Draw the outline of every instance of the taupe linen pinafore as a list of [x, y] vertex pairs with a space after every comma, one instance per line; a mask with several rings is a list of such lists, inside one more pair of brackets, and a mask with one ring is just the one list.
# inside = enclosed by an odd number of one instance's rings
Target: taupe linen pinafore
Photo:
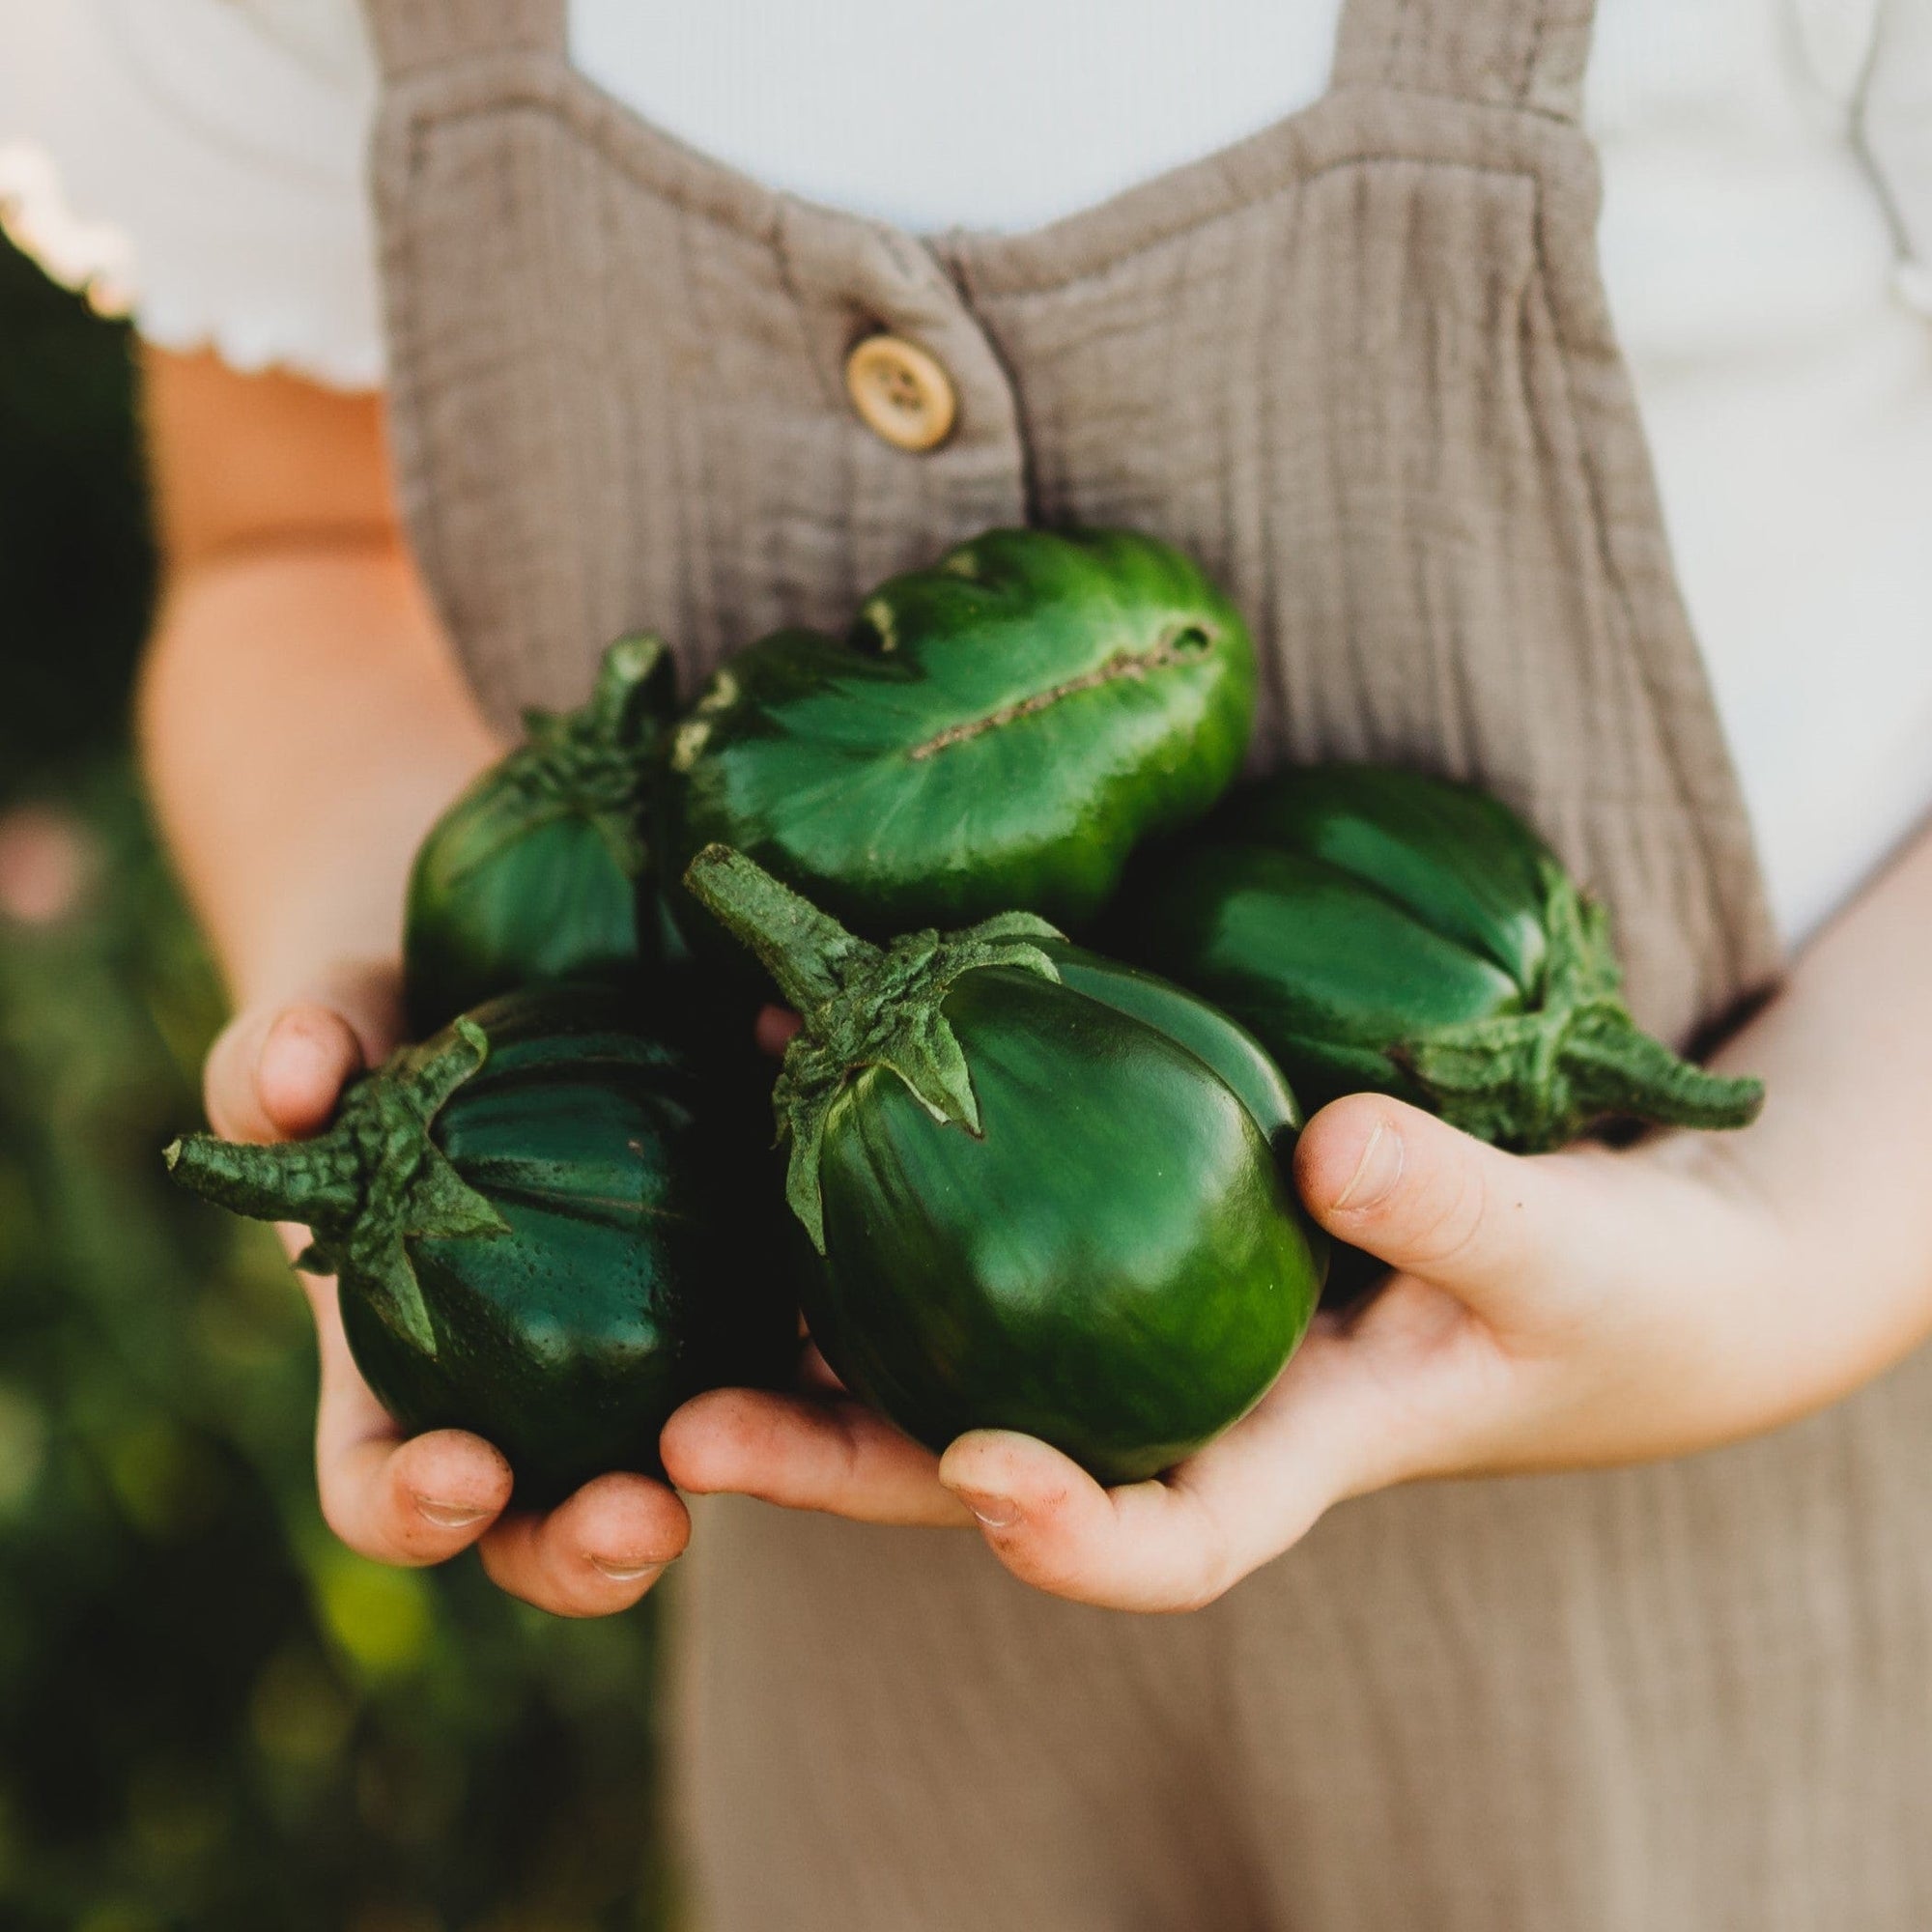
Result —
[[[1378, 756], [1476, 778], [1516, 802], [1613, 906], [1639, 1015], [1679, 1037], [1765, 981], [1776, 963], [1747, 826], [1670, 569], [1644, 447], [1595, 268], [1596, 168], [1577, 120], [1590, 0], [1350, 0], [1328, 97], [1243, 144], [1030, 236], [918, 238], [766, 190], [653, 130], [567, 69], [561, 0], [368, 0], [386, 78], [374, 165], [384, 239], [396, 452], [413, 542], [465, 659], [492, 709], [576, 700], [606, 639], [641, 624], [674, 639], [689, 679], [781, 620], [842, 624], [859, 592], [988, 524], [1025, 520], [1139, 525], [1198, 553], [1252, 618], [1267, 665], [1255, 759]], [[1416, 1488], [1340, 1508], [1296, 1550], [1193, 1618], [1142, 1620], [1060, 1605], [1011, 1583], [969, 1535], [861, 1528], [734, 1501], [704, 1508], [679, 1581], [688, 1846], [705, 1922], [723, 1932], [1301, 1927], [1311, 1932], [1925, 1932], [1932, 1916], [1932, 1370], [1921, 1360], [1824, 1417], [1747, 1447], [1636, 1472]], [[948, 441], [921, 455], [880, 441], [847, 405], [841, 368], [856, 341], [882, 330], [923, 345], [951, 372], [959, 416]]]

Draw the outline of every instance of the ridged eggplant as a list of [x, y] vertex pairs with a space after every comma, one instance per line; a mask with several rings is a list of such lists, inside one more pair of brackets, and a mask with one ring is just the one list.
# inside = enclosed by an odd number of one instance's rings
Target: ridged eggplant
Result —
[[774, 1095], [781, 1135], [790, 1141], [786, 1194], [821, 1260], [802, 1297], [813, 1339], [846, 1385], [935, 1449], [972, 1427], [1005, 1427], [1044, 1437], [1108, 1483], [1148, 1478], [1191, 1454], [1245, 1413], [1270, 1386], [1302, 1336], [1320, 1291], [1326, 1250], [1301, 1210], [1285, 1165], [1298, 1112], [1279, 1073], [1239, 1027], [1178, 988], [1071, 948], [1038, 917], [1009, 913], [954, 934], [916, 931], [880, 948], [853, 935], [739, 854], [712, 847], [695, 859], [685, 882], [697, 899], [755, 951], [802, 1019]]
[[1760, 1082], [1708, 1074], [1637, 1027], [1620, 996], [1621, 973], [1605, 909], [1585, 895], [1535, 834], [1505, 805], [1475, 788], [1407, 771], [1358, 764], [1294, 769], [1236, 792], [1207, 825], [1138, 866], [1111, 936], [1120, 949], [1223, 1008], [1254, 1031], [1311, 1108], [1351, 1090], [1384, 1091], [1429, 1108], [1477, 1137], [1519, 1151], [1549, 1151], [1608, 1116], [1711, 1129], [1747, 1124], [1762, 1104]]
[[647, 888], [646, 831], [657, 744], [674, 710], [674, 664], [661, 639], [639, 636], [621, 639], [607, 650], [592, 697], [576, 713], [526, 713], [526, 741], [479, 777], [441, 816], [418, 848], [408, 889], [404, 945], [406, 1011], [412, 1037], [421, 1037], [497, 993], [574, 978], [627, 979], [639, 968], [638, 895]]
[[709, 841], [733, 845], [861, 932], [877, 938], [923, 924], [954, 925], [1018, 907], [1077, 927], [1105, 904], [1137, 839], [1201, 816], [1238, 771], [1252, 726], [1257, 671], [1252, 642], [1236, 611], [1189, 558], [1150, 537], [1122, 531], [993, 530], [874, 591], [844, 638], [793, 628], [758, 641], [723, 667], [672, 737], [665, 787], [667, 877]]
[[344, 1330], [365, 1380], [408, 1431], [456, 1426], [484, 1435], [511, 1461], [519, 1503], [547, 1503], [607, 1469], [657, 1470], [659, 1430], [686, 1396], [724, 1382], [771, 1383], [796, 1362], [796, 1300], [757, 1250], [758, 1214], [745, 1206], [744, 1175], [680, 1054], [631, 1030], [621, 1001], [604, 989], [568, 987], [505, 995], [350, 1085], [329, 1129], [311, 1141], [258, 1147], [191, 1134], [166, 1151], [176, 1180], [242, 1214], [306, 1224], [314, 1239], [298, 1265], [338, 1275]]

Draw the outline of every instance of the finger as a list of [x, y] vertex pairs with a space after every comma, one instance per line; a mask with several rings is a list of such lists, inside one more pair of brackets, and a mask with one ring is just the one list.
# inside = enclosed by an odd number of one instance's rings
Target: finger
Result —
[[940, 1461], [940, 1479], [973, 1514], [988, 1546], [1014, 1577], [1050, 1594], [1102, 1606], [1141, 1611], [1172, 1611], [1197, 1607], [1222, 1593], [1239, 1575], [1226, 1527], [1188, 1491], [1155, 1479], [1106, 1490], [1073, 1461], [1039, 1440], [1007, 1432], [978, 1431], [955, 1439]]
[[358, 1038], [366, 1064], [374, 1065], [385, 1058], [403, 1037], [400, 965], [394, 957], [342, 959], [334, 962], [302, 991], [304, 996], [319, 1001], [343, 1016]]
[[1479, 1306], [1493, 1297], [1508, 1298], [1565, 1269], [1617, 1231], [1601, 1226], [1593, 1191], [1577, 1185], [1573, 1165], [1561, 1156], [1531, 1158], [1504, 1153], [1401, 1101], [1367, 1094], [1344, 1097], [1320, 1110], [1297, 1140], [1295, 1180], [1311, 1212], [1333, 1235], [1388, 1264], [1440, 1286]]
[[310, 1135], [327, 1124], [344, 1086], [366, 1065], [360, 1040], [344, 1016], [325, 1006], [304, 1002], [285, 1009], [269, 1026], [256, 1058], [253, 1085], [261, 1114], [279, 1138]]
[[301, 1002], [275, 1009], [256, 1009], [241, 1014], [219, 1036], [210, 1053], [205, 1075], [206, 1105], [212, 1126], [229, 1139], [270, 1141], [310, 1134], [326, 1123], [343, 1085], [364, 1065], [359, 1041], [343, 1016], [317, 1003]]
[[503, 1516], [483, 1537], [479, 1551], [486, 1573], [503, 1590], [554, 1615], [582, 1618], [611, 1614], [635, 1605], [688, 1545], [691, 1521], [682, 1502], [664, 1485], [635, 1473], [615, 1472], [592, 1480], [548, 1515], [519, 1512]]
[[332, 969], [299, 999], [250, 1006], [225, 1028], [210, 1052], [205, 1076], [206, 1105], [212, 1126], [229, 1138], [263, 1141], [306, 1135], [325, 1125], [347, 1080], [386, 1054], [397, 1032], [393, 968], [381, 962], [349, 962]]
[[317, 1319], [322, 1369], [316, 1449], [318, 1489], [325, 1520], [345, 1545], [377, 1561], [413, 1566], [440, 1563], [476, 1541], [503, 1510], [511, 1495], [512, 1472], [500, 1453], [475, 1435], [449, 1429], [406, 1438], [361, 1379], [343, 1336], [332, 1281], [310, 1284]]
[[940, 1460], [939, 1479], [972, 1510], [992, 1551], [1020, 1579], [1055, 1595], [1107, 1607], [1161, 1612], [1198, 1608], [1294, 1544], [1337, 1501], [1435, 1468], [1463, 1413], [1492, 1400], [1490, 1347], [1478, 1322], [1447, 1295], [1404, 1277], [1375, 1302], [1346, 1315], [1323, 1315], [1261, 1404], [1227, 1434], [1161, 1478], [1107, 1489], [1050, 1445], [1020, 1435], [981, 1430], [958, 1437]]
[[827, 1362], [815, 1344], [808, 1339], [803, 1347], [797, 1373], [799, 1387], [808, 1394], [821, 1397], [845, 1394], [845, 1385]]
[[800, 1017], [791, 1010], [772, 1005], [766, 1005], [760, 1009], [754, 1023], [754, 1037], [759, 1050], [773, 1057], [781, 1056], [790, 1040], [803, 1025]]
[[937, 1458], [859, 1402], [721, 1388], [694, 1398], [672, 1415], [661, 1436], [661, 1453], [674, 1483], [696, 1493], [737, 1492], [787, 1508], [818, 1511], [875, 1523], [957, 1525], [971, 1520], [967, 1511], [936, 1481]]

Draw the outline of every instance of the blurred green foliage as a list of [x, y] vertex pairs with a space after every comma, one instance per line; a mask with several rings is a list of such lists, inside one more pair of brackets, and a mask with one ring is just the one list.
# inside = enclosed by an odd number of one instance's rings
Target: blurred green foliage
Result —
[[666, 1887], [652, 1834], [651, 1629], [642, 1615], [585, 1625], [554, 1622], [502, 1599], [468, 1558], [434, 1574], [384, 1570], [349, 1555], [319, 1522], [309, 1468], [314, 1353], [302, 1300], [270, 1235], [181, 1197], [164, 1182], [157, 1149], [199, 1117], [198, 1063], [220, 1017], [219, 994], [158, 855], [128, 764], [128, 684], [151, 587], [129, 407], [128, 340], [0, 245], [0, 1923], [13, 1932], [607, 1932], [663, 1923]]

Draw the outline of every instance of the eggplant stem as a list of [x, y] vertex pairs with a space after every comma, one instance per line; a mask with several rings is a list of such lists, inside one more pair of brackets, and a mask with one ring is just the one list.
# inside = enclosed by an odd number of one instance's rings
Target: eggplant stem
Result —
[[878, 966], [882, 951], [856, 936], [744, 855], [716, 842], [696, 853], [684, 875], [685, 888], [736, 938], [754, 952], [787, 1001], [810, 1026], [814, 1014], [841, 993], [864, 969]]
[[585, 735], [624, 750], [635, 746], [648, 724], [665, 724], [674, 707], [674, 665], [665, 639], [653, 634], [638, 633], [618, 638], [604, 653], [591, 698], [584, 710]]
[[826, 1252], [818, 1158], [831, 1104], [853, 1074], [869, 1065], [895, 1074], [938, 1123], [980, 1133], [980, 1115], [964, 1053], [943, 1009], [946, 995], [962, 973], [995, 966], [1029, 971], [1057, 981], [1060, 973], [1039, 943], [1062, 938], [1055, 928], [1031, 914], [1008, 913], [949, 935], [928, 929], [900, 935], [885, 950], [860, 939], [740, 853], [713, 843], [693, 858], [684, 885], [732, 934], [755, 952], [804, 1023], [788, 1046], [773, 1098], [780, 1139], [790, 1141], [786, 1199], [821, 1254]]
[[654, 749], [675, 707], [675, 667], [668, 646], [656, 636], [637, 634], [619, 638], [605, 652], [591, 697], [577, 711], [562, 713], [531, 708], [524, 713], [526, 741], [478, 782], [507, 788], [560, 814], [581, 816], [593, 821], [620, 870], [633, 879], [643, 876], [650, 860], [643, 833]]
[[1614, 1117], [1704, 1130], [1747, 1126], [1760, 1110], [1765, 1094], [1761, 1082], [1715, 1075], [1690, 1064], [1636, 1025], [1620, 996], [1621, 976], [1605, 907], [1581, 893], [1560, 867], [1550, 860], [1543, 866], [1548, 956], [1533, 1011], [1470, 1022], [1401, 1047], [1391, 1057], [1417, 1079], [1444, 1118], [1478, 1137], [1521, 1152], [1544, 1152], [1561, 1147], [1594, 1122]]
[[331, 1127], [312, 1140], [270, 1145], [232, 1143], [205, 1133], [184, 1136], [163, 1151], [174, 1179], [218, 1205], [252, 1218], [303, 1223], [315, 1237], [297, 1264], [309, 1272], [342, 1272], [389, 1325], [429, 1356], [437, 1351], [435, 1329], [405, 1242], [411, 1237], [487, 1238], [508, 1233], [508, 1224], [487, 1199], [465, 1181], [435, 1143], [430, 1126], [446, 1099], [486, 1063], [490, 1041], [467, 1015], [429, 1042], [403, 1051], [346, 1088]]
[[1625, 1116], [1667, 1125], [1703, 1129], [1729, 1129], [1747, 1126], [1759, 1115], [1766, 1092], [1759, 1079], [1717, 1075], [1682, 1059], [1618, 1009], [1602, 1005], [1580, 1013], [1567, 1032], [1560, 1052], [1560, 1065], [1580, 1105], [1594, 1116]]
[[1436, 1111], [1463, 1131], [1516, 1151], [1534, 1153], [1561, 1148], [1595, 1121], [1615, 1117], [1693, 1128], [1735, 1128], [1750, 1123], [1763, 1102], [1761, 1082], [1715, 1075], [1682, 1059], [1663, 1043], [1641, 1030], [1614, 996], [1602, 996], [1584, 1004], [1471, 1022], [1404, 1045], [1390, 1056], [1418, 1083]]
[[312, 1224], [354, 1211], [357, 1196], [355, 1154], [345, 1139], [334, 1135], [304, 1142], [263, 1145], [228, 1142], [211, 1134], [191, 1133], [171, 1143], [162, 1155], [173, 1178], [196, 1194], [238, 1214], [256, 1219]]

